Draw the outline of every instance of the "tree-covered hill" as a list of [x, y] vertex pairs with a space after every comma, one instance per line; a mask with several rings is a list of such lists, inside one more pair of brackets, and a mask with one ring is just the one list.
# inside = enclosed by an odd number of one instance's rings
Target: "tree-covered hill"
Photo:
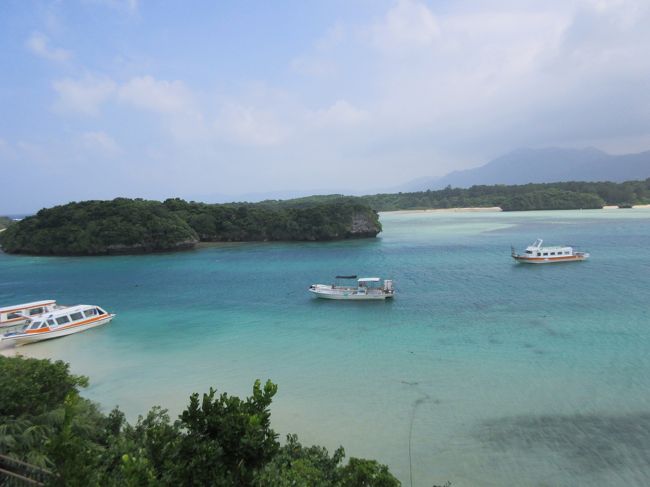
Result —
[[605, 182], [569, 182], [515, 185], [483, 185], [466, 188], [454, 188], [448, 187], [443, 190], [371, 195], [360, 197], [374, 209], [378, 211], [467, 207], [500, 207], [506, 211], [601, 208], [605, 205], [617, 205], [624, 206], [650, 203], [650, 178], [642, 181], [629, 181], [621, 183]]
[[191, 227], [177, 215], [158, 202], [118, 198], [111, 201], [88, 201], [68, 204], [40, 210], [36, 215], [21, 220], [0, 234], [0, 243], [6, 252], [45, 255], [89, 255], [173, 250], [193, 247], [198, 241], [198, 237]]
[[0, 244], [5, 252], [41, 255], [93, 255], [180, 250], [194, 247], [199, 241], [217, 242], [294, 240], [307, 241], [328, 240], [376, 236], [382, 230], [376, 212], [358, 198], [338, 197], [322, 201], [268, 202], [258, 203], [208, 204], [169, 199], [164, 202], [119, 198], [109, 201], [95, 201], [75, 202], [43, 210], [12, 225], [0, 234]]
[[164, 206], [186, 221], [198, 235], [201, 241], [305, 241], [332, 240], [359, 237], [374, 237], [382, 230], [377, 214], [365, 203], [356, 197], [320, 197], [281, 201], [267, 201], [259, 203], [211, 204], [188, 202], [178, 199], [169, 199], [164, 202]]

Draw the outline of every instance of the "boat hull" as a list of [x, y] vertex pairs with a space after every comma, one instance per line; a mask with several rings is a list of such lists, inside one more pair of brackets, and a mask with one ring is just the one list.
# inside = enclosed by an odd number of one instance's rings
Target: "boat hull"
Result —
[[535, 257], [513, 256], [514, 260], [520, 263], [531, 264], [545, 264], [566, 262], [570, 262], [583, 261], [588, 259], [588, 255], [574, 255], [572, 256], [566, 256], [549, 258], [547, 257]]
[[358, 293], [354, 291], [336, 291], [314, 290], [310, 289], [310, 291], [316, 298], [335, 300], [352, 300], [356, 301], [371, 300], [384, 300], [393, 297], [393, 294], [383, 293]]
[[114, 318], [115, 314], [109, 314], [109, 315], [92, 322], [41, 333], [37, 333], [29, 334], [25, 333], [16, 335], [3, 336], [1, 340], [2, 344], [6, 344], [18, 346], [22, 346], [31, 343], [57, 338], [84, 331], [88, 329], [97, 327], [108, 323]]

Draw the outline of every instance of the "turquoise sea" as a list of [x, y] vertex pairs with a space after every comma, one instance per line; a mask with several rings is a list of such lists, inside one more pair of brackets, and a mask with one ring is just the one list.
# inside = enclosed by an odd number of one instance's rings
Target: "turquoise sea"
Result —
[[[427, 486], [449, 480], [453, 486], [626, 486], [650, 484], [650, 209], [508, 213], [387, 213], [380, 216], [385, 230], [377, 239], [323, 243], [270, 243], [215, 245], [184, 253], [92, 258], [52, 258], [0, 255], [0, 306], [52, 297], [63, 303], [99, 304], [118, 315], [109, 326], [20, 349], [26, 355], [70, 361], [74, 371], [90, 376], [91, 384], [85, 394], [109, 409], [118, 403], [132, 420], [158, 403], [179, 414], [191, 392], [204, 392], [210, 387], [242, 396], [249, 394], [255, 378], [271, 379], [280, 386], [272, 408], [273, 426], [282, 436], [295, 431], [304, 444], [322, 444], [332, 450], [342, 443], [348, 455], [374, 458], [388, 464], [405, 486]], [[330, 282], [336, 273], [393, 278], [398, 292], [393, 302], [350, 303], [315, 300], [306, 290], [311, 283]], [[522, 249], [538, 237], [549, 243], [576, 245], [592, 253], [591, 261], [540, 266], [516, 265], [510, 257], [510, 244]]]

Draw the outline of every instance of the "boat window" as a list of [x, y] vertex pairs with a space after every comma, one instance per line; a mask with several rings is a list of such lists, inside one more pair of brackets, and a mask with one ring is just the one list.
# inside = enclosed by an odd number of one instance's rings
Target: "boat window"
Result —
[[70, 320], [68, 316], [63, 316], [56, 318], [56, 320], [57, 324], [61, 325], [69, 322]]
[[544, 256], [548, 256], [548, 253], [546, 252], [543, 253]]
[[23, 317], [20, 313], [14, 312], [7, 314], [7, 320], [9, 320]]
[[44, 322], [40, 325], [39, 329], [40, 327], [40, 329], [45, 328], [47, 327], [47, 323], [45, 322]]
[[28, 329], [33, 330], [37, 329], [40, 326], [41, 322], [35, 322], [31, 324]]
[[96, 315], [96, 311], [93, 307], [93, 309], [89, 309], [85, 311], [84, 312], [85, 316], [87, 317], [91, 317]]
[[70, 315], [70, 318], [74, 321], [80, 320], [83, 319], [83, 314], [80, 312], [75, 312]]
[[526, 250], [525, 253], [528, 254], [532, 254], [532, 251], [530, 250]]
[[48, 319], [47, 322], [49, 326], [53, 326], [55, 325], [55, 321], [52, 319]]
[[43, 313], [43, 309], [42, 307], [38, 307], [29, 310], [29, 315], [31, 316], [41, 314]]
[[541, 256], [542, 255], [541, 252], [537, 252], [537, 256]]
[[101, 315], [105, 313], [104, 311], [99, 308], [95, 308], [96, 311], [98, 315]]
[[556, 253], [555, 252], [551, 252], [550, 255], [556, 255]]

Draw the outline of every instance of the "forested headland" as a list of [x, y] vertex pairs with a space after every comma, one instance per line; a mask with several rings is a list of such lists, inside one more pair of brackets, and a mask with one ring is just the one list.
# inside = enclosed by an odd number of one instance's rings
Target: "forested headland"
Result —
[[351, 458], [346, 462], [343, 447], [330, 454], [323, 446], [302, 446], [296, 435], [288, 435], [283, 446], [278, 440], [278, 434], [272, 429], [270, 407], [278, 387], [268, 380], [263, 386], [258, 380], [254, 384], [251, 396], [243, 399], [210, 389], [208, 393], [191, 395], [187, 407], [174, 422], [165, 409], [154, 407], [134, 424], [129, 424], [118, 408], [105, 415], [96, 404], [80, 396], [80, 389], [88, 385], [88, 378], [70, 373], [65, 362], [0, 356], [0, 455], [30, 464], [26, 465], [2, 458], [0, 485], [28, 485], [11, 483], [11, 473], [43, 482], [33, 485], [102, 487], [121, 486], [155, 487], [162, 486], [214, 486], [269, 487], [275, 486], [368, 487], [396, 487], [400, 484], [387, 467], [374, 460]]
[[272, 200], [255, 203], [210, 204], [173, 199], [162, 202], [137, 199], [117, 198], [111, 201], [93, 201], [75, 202], [43, 210], [18, 222], [6, 221], [7, 229], [0, 233], [0, 244], [5, 252], [39, 255], [94, 255], [178, 250], [192, 248], [199, 242], [288, 241], [321, 241], [353, 238], [374, 237], [382, 230], [377, 212], [382, 211], [476, 207], [499, 207], [505, 211], [578, 209], [597, 209], [609, 204], [624, 208], [640, 204], [650, 204], [650, 178], [644, 180], [619, 183], [607, 182], [568, 182], [513, 185], [482, 185], [470, 187], [349, 197], [341, 195], [320, 195], [288, 200]]
[[38, 255], [94, 255], [178, 250], [192, 248], [199, 242], [280, 241], [313, 241], [368, 237], [374, 237], [382, 230], [377, 213], [359, 199], [341, 197], [325, 201], [302, 200], [272, 201], [257, 203], [209, 204], [170, 199], [162, 202], [137, 199], [117, 198], [111, 201], [93, 201], [75, 202], [43, 210], [12, 225], [0, 234], [0, 244], [5, 252]]
[[360, 198], [377, 211], [387, 211], [417, 209], [436, 209], [470, 207], [498, 207], [506, 211], [573, 209], [590, 209], [601, 208], [606, 205], [614, 205], [625, 207], [633, 205], [650, 203], [650, 179], [620, 183], [606, 182], [568, 182], [515, 185], [479, 185], [468, 188], [446, 188], [441, 190], [369, 195]]

